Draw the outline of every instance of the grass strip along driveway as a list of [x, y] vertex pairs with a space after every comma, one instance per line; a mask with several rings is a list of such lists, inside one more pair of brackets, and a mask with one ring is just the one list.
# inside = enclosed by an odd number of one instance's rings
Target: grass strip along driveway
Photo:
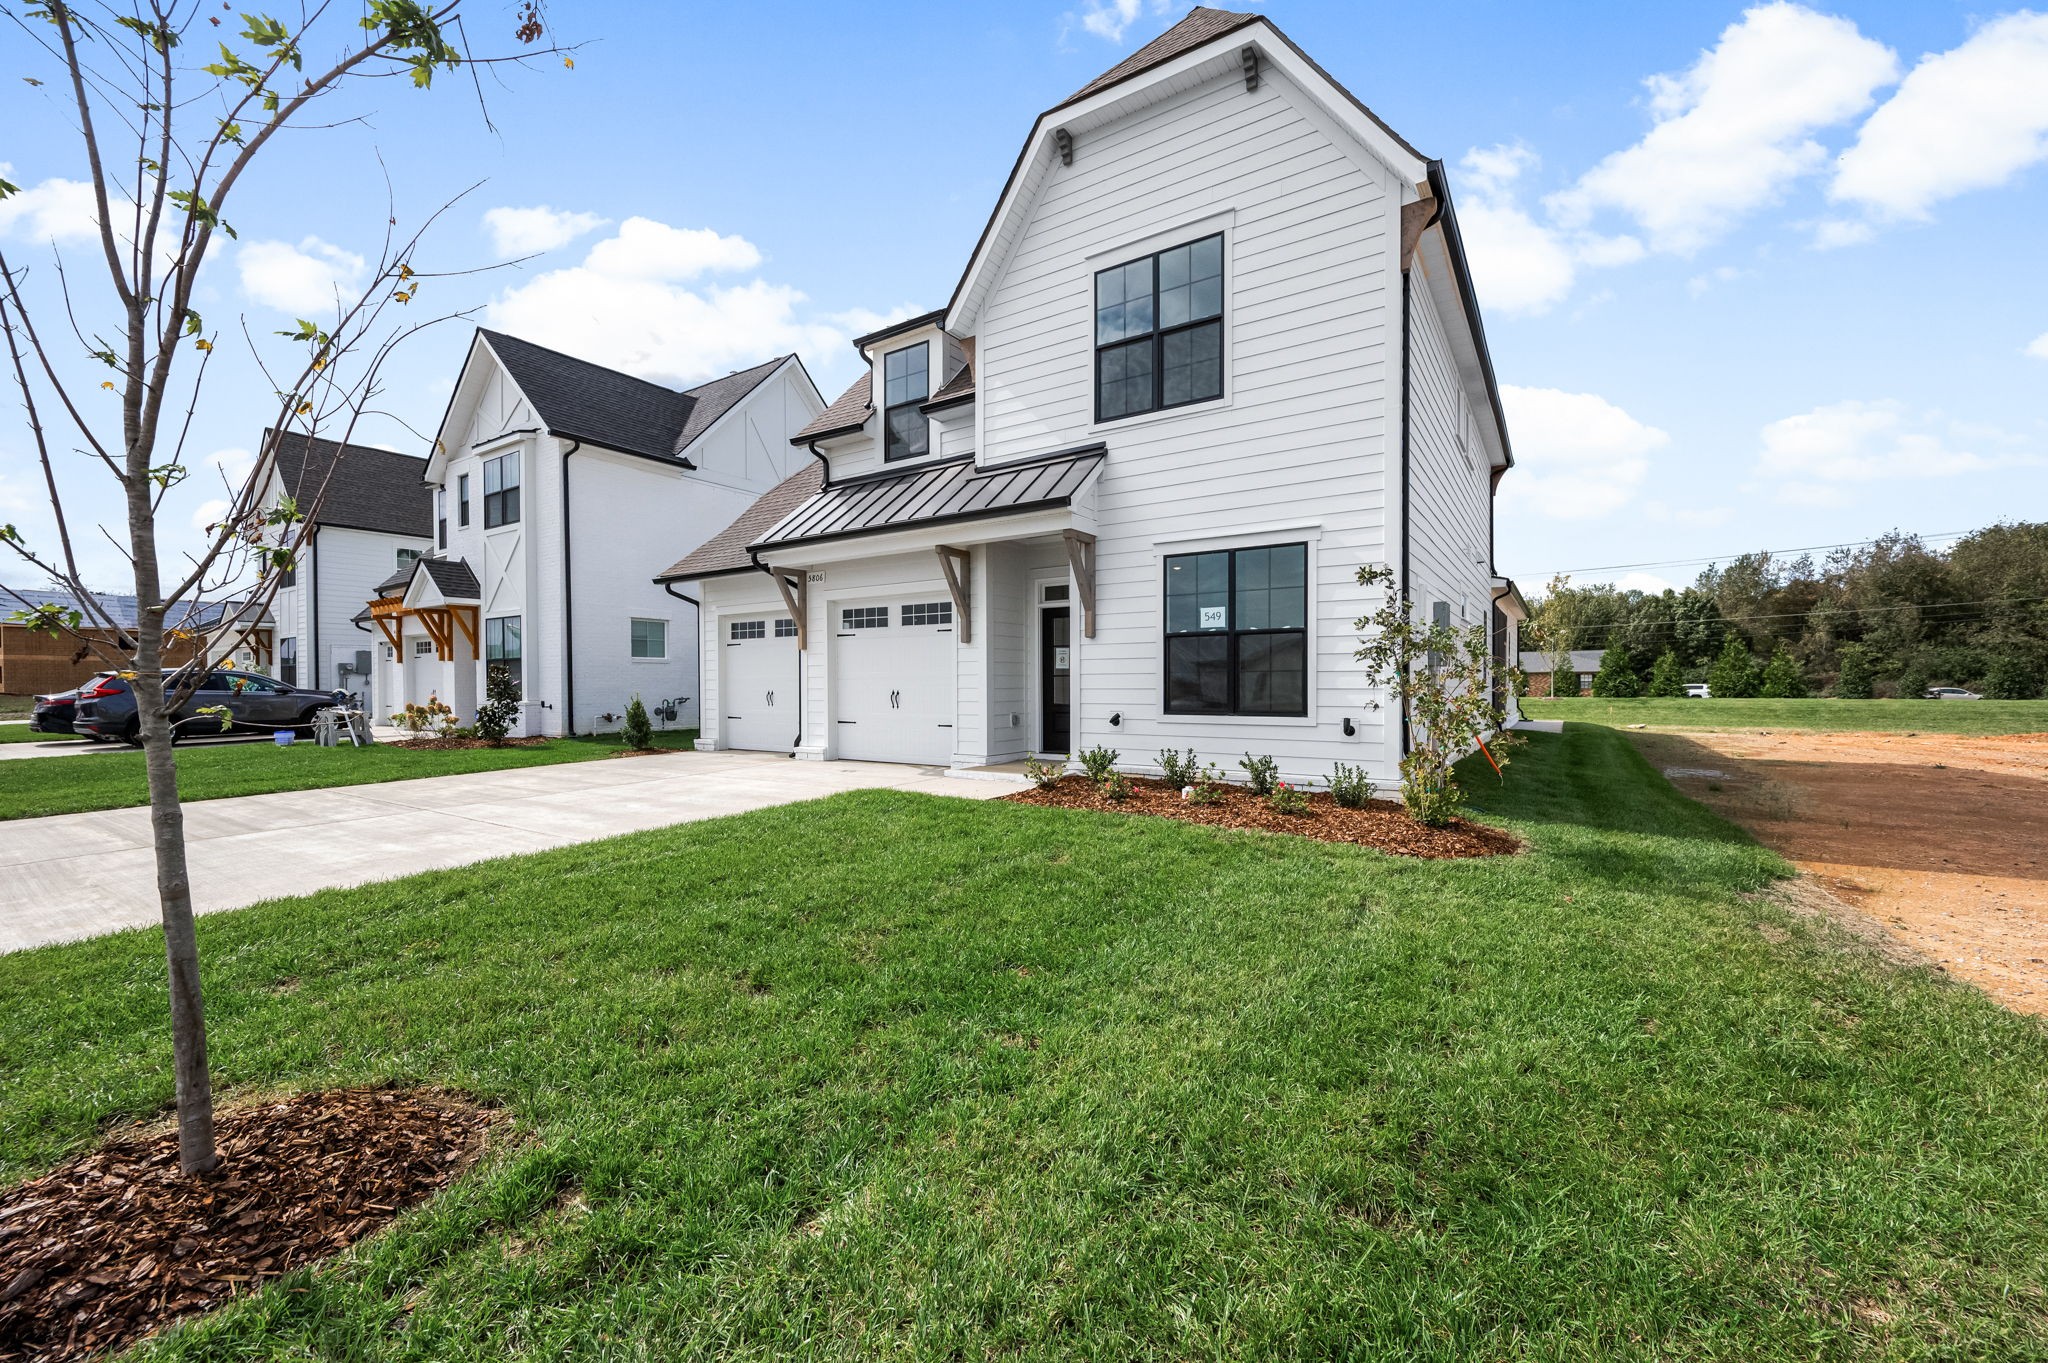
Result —
[[2048, 700], [2016, 701], [1842, 700], [1827, 698], [1789, 699], [1581, 698], [1525, 698], [1519, 703], [1528, 719], [1569, 720], [1615, 726], [1632, 724], [1697, 729], [1796, 729], [1845, 732], [1906, 732], [1993, 735], [2048, 732]]
[[[212, 916], [199, 923], [218, 1085], [242, 1095], [376, 1082], [448, 1084], [504, 1105], [523, 1135], [450, 1190], [325, 1271], [301, 1270], [161, 1342], [151, 1359], [321, 1355], [368, 1359], [864, 1357], [2017, 1358], [2048, 1354], [2048, 1031], [1936, 975], [1884, 966], [1764, 895], [1785, 864], [1663, 783], [1618, 734], [1579, 727], [1534, 738], [1482, 803], [1531, 844], [1524, 856], [1438, 863], [1162, 819], [867, 792]], [[141, 932], [0, 957], [0, 1179], [21, 1179], [88, 1145], [111, 1119], [157, 1115], [170, 1100], [160, 942]]]
[[[285, 748], [266, 742], [183, 745], [175, 750], [181, 796], [188, 801], [363, 784], [590, 760], [614, 756], [625, 746], [614, 735], [551, 741], [537, 746], [413, 751], [401, 744], [324, 748], [304, 740]], [[137, 751], [97, 754], [76, 761], [56, 759], [0, 763], [0, 821], [143, 805], [148, 802], [143, 755]], [[679, 730], [655, 735], [658, 746], [688, 748], [695, 731]]]

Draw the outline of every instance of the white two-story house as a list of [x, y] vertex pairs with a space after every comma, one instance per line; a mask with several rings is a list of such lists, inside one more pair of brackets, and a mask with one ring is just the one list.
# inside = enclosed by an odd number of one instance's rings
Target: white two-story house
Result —
[[823, 401], [798, 358], [786, 355], [681, 392], [495, 331], [477, 330], [423, 472], [430, 496], [430, 553], [374, 585], [362, 617], [379, 631], [380, 693], [391, 711], [437, 696], [466, 724], [485, 695], [487, 668], [504, 667], [522, 692], [521, 734], [549, 736], [616, 729], [631, 697], [674, 710], [674, 726], [694, 726], [699, 706], [697, 605], [686, 582], [654, 583], [651, 576], [675, 557], [675, 545], [704, 540], [811, 458], [790, 438], [823, 410]]
[[1377, 603], [1356, 581], [1361, 565], [1388, 565], [1419, 617], [1494, 628], [1495, 649], [1512, 658], [1512, 588], [1492, 568], [1492, 494], [1512, 454], [1444, 174], [1260, 16], [1201, 9], [1037, 119], [948, 305], [857, 340], [869, 371], [795, 438], [814, 459], [661, 577], [700, 583], [705, 661], [702, 745], [976, 768], [1106, 745], [1131, 769], [1155, 768], [1160, 748], [1192, 748], [1229, 769], [1243, 752], [1273, 755], [1288, 778], [1318, 780], [1343, 760], [1392, 782], [1407, 738], [1402, 713], [1363, 678], [1355, 622]]
[[[316, 690], [337, 689], [353, 692], [374, 715], [384, 697], [377, 692], [374, 641], [354, 619], [377, 584], [425, 553], [430, 546], [431, 500], [424, 479], [426, 459], [378, 448], [266, 430], [264, 440], [276, 440], [265, 507], [289, 495], [306, 518], [292, 568], [282, 577], [271, 606], [273, 644], [267, 668], [285, 683]], [[246, 646], [233, 661], [253, 667], [262, 663]]]

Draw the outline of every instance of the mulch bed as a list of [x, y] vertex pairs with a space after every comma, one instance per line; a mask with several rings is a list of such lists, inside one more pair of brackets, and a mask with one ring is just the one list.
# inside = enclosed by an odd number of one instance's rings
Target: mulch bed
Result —
[[1267, 799], [1239, 786], [1226, 786], [1216, 802], [1204, 805], [1183, 799], [1179, 788], [1157, 779], [1131, 777], [1132, 795], [1122, 802], [1110, 800], [1084, 775], [1067, 775], [1051, 789], [1035, 787], [1003, 798], [1019, 803], [1127, 814], [1147, 814], [1218, 826], [1290, 834], [1324, 841], [1356, 844], [1391, 853], [1429, 859], [1451, 859], [1513, 854], [1523, 849], [1520, 841], [1503, 831], [1459, 819], [1440, 829], [1417, 823], [1399, 803], [1377, 799], [1358, 809], [1339, 806], [1329, 794], [1312, 794], [1308, 811], [1294, 815], [1276, 810]]
[[413, 750], [430, 751], [449, 751], [500, 748], [528, 748], [545, 746], [549, 740], [542, 737], [529, 737], [509, 738], [496, 742], [474, 737], [423, 737], [392, 740], [391, 745]]
[[0, 1194], [0, 1360], [68, 1360], [120, 1349], [179, 1318], [213, 1308], [301, 1265], [324, 1258], [367, 1236], [450, 1182], [474, 1163], [498, 1114], [441, 1091], [352, 1089], [310, 1093], [216, 1114], [220, 1164], [209, 1174], [187, 1177], [178, 1168], [176, 1132], [117, 1140]]

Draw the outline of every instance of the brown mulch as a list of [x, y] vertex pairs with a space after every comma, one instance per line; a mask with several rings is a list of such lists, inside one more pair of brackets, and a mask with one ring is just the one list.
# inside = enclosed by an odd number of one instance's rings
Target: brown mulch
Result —
[[115, 1140], [36, 1179], [0, 1192], [0, 1360], [67, 1360], [120, 1349], [179, 1318], [215, 1307], [297, 1267], [324, 1258], [371, 1234], [454, 1179], [476, 1161], [498, 1114], [441, 1091], [352, 1089], [309, 1093], [216, 1114], [220, 1164], [209, 1174], [187, 1177], [178, 1168], [176, 1131]]
[[509, 738], [496, 742], [474, 737], [421, 737], [393, 740], [391, 745], [422, 751], [449, 751], [496, 748], [528, 748], [545, 746], [550, 740], [542, 737], [529, 737]]
[[1067, 775], [1050, 789], [1035, 787], [1003, 798], [1012, 802], [1115, 813], [1155, 815], [1217, 826], [1289, 834], [1325, 841], [1356, 844], [1399, 855], [1430, 859], [1451, 859], [1513, 854], [1523, 849], [1518, 839], [1500, 830], [1458, 819], [1439, 829], [1418, 823], [1396, 802], [1375, 799], [1357, 810], [1340, 806], [1327, 794], [1312, 794], [1307, 812], [1290, 815], [1274, 808], [1268, 799], [1241, 787], [1224, 785], [1220, 799], [1206, 805], [1183, 799], [1179, 788], [1157, 779], [1131, 778], [1132, 794], [1121, 803], [1108, 798], [1084, 775]]

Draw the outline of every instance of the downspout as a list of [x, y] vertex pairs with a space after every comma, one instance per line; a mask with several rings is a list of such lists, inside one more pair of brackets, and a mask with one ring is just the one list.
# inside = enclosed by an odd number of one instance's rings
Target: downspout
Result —
[[308, 540], [311, 560], [308, 578], [308, 626], [311, 663], [311, 690], [320, 690], [318, 599], [318, 572], [319, 554], [317, 548], [317, 539], [320, 526], [309, 527]]
[[819, 451], [816, 442], [807, 442], [807, 448], [812, 456], [818, 460], [823, 467], [823, 474], [821, 490], [830, 489], [832, 485], [829, 461], [826, 456]]
[[[1401, 473], [1400, 504], [1400, 591], [1405, 619], [1412, 609], [1410, 590], [1411, 549], [1411, 417], [1412, 367], [1411, 348], [1412, 279], [1410, 261], [1405, 257], [1399, 262], [1402, 278], [1401, 310], [1400, 443]], [[1441, 173], [1441, 162], [1430, 162], [1428, 173], [1434, 206], [1416, 234], [1415, 241], [1441, 218], [1446, 194], [1436, 186]], [[1409, 707], [1404, 700], [1401, 710], [1401, 752], [1404, 759], [1411, 750], [1412, 740]], [[1400, 237], [1405, 249], [1407, 237], [1404, 232]]]
[[[697, 599], [676, 590], [672, 581], [664, 580], [659, 583], [665, 592], [674, 598], [689, 605], [696, 614], [693, 622], [701, 647], [701, 605]], [[700, 703], [700, 716], [699, 733], [702, 727], [703, 663], [700, 649], [700, 671], [698, 695]]]
[[582, 441], [576, 438], [563, 453], [561, 461], [560, 486], [562, 511], [563, 639], [564, 700], [563, 721], [564, 737], [574, 735], [573, 604], [572, 537], [569, 466], [569, 458], [580, 449]]

